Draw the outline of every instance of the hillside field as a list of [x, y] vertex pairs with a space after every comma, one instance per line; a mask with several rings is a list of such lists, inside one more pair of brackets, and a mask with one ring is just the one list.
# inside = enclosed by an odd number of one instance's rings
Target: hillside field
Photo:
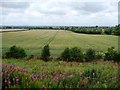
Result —
[[80, 48], [82, 48], [83, 51], [89, 48], [92, 48], [97, 50], [98, 51], [104, 52], [108, 49], [107, 48], [112, 46], [115, 47], [116, 51], [118, 48], [118, 36], [110, 35], [96, 35], [82, 34], [74, 33], [70, 31], [56, 30], [30, 30], [28, 31], [9, 32], [6, 32], [2, 33], [2, 49], [3, 53], [7, 51], [10, 46], [15, 45], [24, 48], [28, 55], [38, 55], [40, 54], [42, 49], [44, 45], [49, 44], [50, 46], [51, 56], [53, 57], [60, 56], [60, 54], [64, 49], [66, 47], [72, 47], [76, 46]]

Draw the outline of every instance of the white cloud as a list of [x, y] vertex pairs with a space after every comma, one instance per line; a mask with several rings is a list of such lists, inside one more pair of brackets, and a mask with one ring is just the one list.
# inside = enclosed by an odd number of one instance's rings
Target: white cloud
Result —
[[81, 2], [77, 0], [35, 0], [37, 1], [31, 0], [16, 0], [8, 0], [10, 1], [4, 0], [4, 2], [2, 2], [2, 10], [2, 14], [0, 14], [2, 17], [2, 23], [0, 24], [7, 25], [105, 25], [116, 25], [118, 22], [118, 13], [117, 0], [113, 2], [110, 0], [112, 2], [104, 1], [106, 0], [99, 2], [83, 2], [83, 0]]

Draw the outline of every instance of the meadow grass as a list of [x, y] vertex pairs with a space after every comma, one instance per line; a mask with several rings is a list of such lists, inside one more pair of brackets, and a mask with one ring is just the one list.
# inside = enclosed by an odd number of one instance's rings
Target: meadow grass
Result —
[[[26, 60], [14, 59], [3, 59], [3, 73], [5, 73], [5, 77], [4, 75], [3, 78], [3, 83], [5, 87], [4, 81], [7, 80], [9, 74], [10, 74], [9, 78], [13, 78], [17, 77], [20, 81], [19, 84], [17, 82], [15, 83], [14, 88], [18, 87], [15, 85], [20, 85], [18, 86], [21, 87], [22, 87], [20, 83], [25, 84], [27, 83], [28, 86], [23, 86], [26, 87], [30, 87], [41, 88], [44, 86], [47, 88], [56, 88], [54, 87], [61, 88], [69, 88], [78, 87], [97, 88], [114, 88], [118, 87], [118, 77], [117, 79], [118, 73], [118, 64], [111, 61], [101, 61], [83, 62], [84, 63], [78, 62], [73, 62], [55, 61], [51, 61], [45, 62], [41, 60], [33, 60], [33, 59], [25, 61]], [[92, 75], [95, 74], [95, 78], [91, 76], [91, 71], [92, 71], [95, 70], [92, 74]], [[24, 78], [29, 78], [29, 82], [27, 82], [27, 79], [24, 83]], [[9, 88], [14, 86], [11, 84], [10, 82], [9, 87]], [[47, 84], [50, 83], [52, 82], [51, 86]], [[17, 70], [17, 66], [20, 69], [18, 70]], [[16, 71], [14, 71], [14, 67], [15, 69]], [[24, 72], [27, 71], [27, 73]], [[32, 78], [35, 77], [37, 78]], [[6, 73], [4, 72], [8, 72]], [[42, 77], [42, 81], [41, 79]], [[62, 84], [59, 84], [60, 83]]]

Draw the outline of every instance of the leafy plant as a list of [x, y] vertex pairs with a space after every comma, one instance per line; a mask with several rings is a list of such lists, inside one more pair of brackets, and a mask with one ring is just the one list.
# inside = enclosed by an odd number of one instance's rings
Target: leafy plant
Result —
[[108, 48], [107, 52], [105, 54], [105, 58], [103, 59], [108, 60], [115, 60], [117, 55], [117, 52], [116, 52], [114, 47], [110, 47], [112, 48]]

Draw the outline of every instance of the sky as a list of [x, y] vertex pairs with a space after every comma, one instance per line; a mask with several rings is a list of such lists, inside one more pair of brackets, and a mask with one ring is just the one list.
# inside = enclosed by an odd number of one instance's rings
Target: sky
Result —
[[27, 26], [25, 25], [34, 26], [96, 26], [94, 25], [103, 26], [114, 26], [118, 24], [118, 0], [3, 0], [0, 3], [0, 25], [4, 25], [21, 26]]

